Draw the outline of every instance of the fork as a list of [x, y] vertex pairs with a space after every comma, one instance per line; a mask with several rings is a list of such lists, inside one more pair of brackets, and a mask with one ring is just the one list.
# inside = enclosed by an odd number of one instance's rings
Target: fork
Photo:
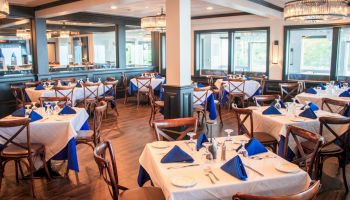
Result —
[[205, 173], [205, 177], [206, 175], [210, 180], [212, 184], [215, 184], [214, 180], [210, 177], [209, 173]]
[[213, 176], [216, 180], [216, 181], [220, 181], [220, 180], [214, 173], [211, 168], [207, 168], [203, 170], [205, 171], [204, 172], [212, 174]]

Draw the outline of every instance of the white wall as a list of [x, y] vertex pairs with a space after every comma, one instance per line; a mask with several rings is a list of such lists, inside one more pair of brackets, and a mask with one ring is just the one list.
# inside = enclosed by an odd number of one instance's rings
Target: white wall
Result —
[[[283, 61], [284, 37], [284, 26], [287, 25], [301, 25], [301, 24], [286, 22], [282, 19], [273, 19], [261, 17], [253, 15], [244, 15], [240, 16], [232, 17], [210, 18], [192, 20], [192, 40], [191, 45], [192, 45], [191, 50], [192, 75], [194, 71], [194, 31], [201, 30], [229, 29], [241, 28], [264, 27], [270, 27], [270, 42], [269, 75], [269, 79], [274, 80], [281, 80], [282, 78]], [[279, 60], [278, 64], [272, 64], [272, 44], [274, 40], [279, 40]], [[349, 19], [335, 22], [332, 23], [349, 23], [350, 21]]]

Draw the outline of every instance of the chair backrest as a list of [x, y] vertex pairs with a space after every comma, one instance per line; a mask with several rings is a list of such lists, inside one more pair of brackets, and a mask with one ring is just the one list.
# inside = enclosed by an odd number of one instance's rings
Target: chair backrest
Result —
[[97, 141], [100, 136], [102, 123], [103, 119], [103, 117], [107, 109], [107, 102], [103, 101], [101, 101], [97, 103], [94, 109], [93, 125], [94, 135], [95, 144], [96, 144], [100, 141]]
[[[287, 158], [288, 153], [288, 149], [290, 141], [294, 141], [296, 145], [298, 152], [292, 162], [302, 168], [305, 168], [305, 171], [311, 176], [309, 177], [314, 177], [312, 174], [316, 157], [324, 141], [324, 138], [318, 134], [301, 128], [289, 125], [287, 129], [286, 137], [284, 145], [284, 153], [283, 158]], [[306, 150], [302, 147], [301, 142], [303, 142], [307, 140], [310, 145], [309, 149], [307, 150]]]
[[108, 77], [107, 76], [106, 81], [115, 81], [117, 79], [114, 77]]
[[337, 113], [343, 115], [347, 107], [348, 103], [349, 102], [333, 99], [327, 98], [323, 98], [322, 101], [321, 109], [324, 110], [328, 111], [332, 113]]
[[258, 105], [262, 106], [265, 106], [270, 104], [275, 101], [275, 100], [277, 96], [278, 95], [261, 95], [257, 96], [254, 96], [253, 98], [257, 107]]
[[22, 87], [12, 86], [11, 87], [11, 92], [15, 98], [16, 102], [16, 107], [18, 108], [23, 107], [25, 103], [25, 99], [24, 92]]
[[103, 95], [104, 97], [108, 96], [112, 96], [115, 97], [117, 88], [118, 80], [114, 80], [116, 81], [107, 81], [103, 82], [103, 91], [104, 91]]
[[[19, 128], [15, 133], [8, 137], [5, 136], [7, 135], [0, 135], [0, 139], [1, 138], [4, 140], [3, 147], [6, 147], [11, 144], [16, 146], [22, 149], [24, 149], [28, 152], [25, 154], [29, 155], [31, 151], [30, 132], [29, 123], [30, 119], [28, 118], [20, 118], [22, 119], [10, 120], [0, 120], [0, 127], [3, 128], [8, 128], [17, 127]], [[25, 146], [22, 144], [16, 142], [15, 140], [16, 138], [23, 130], [25, 132], [27, 141], [26, 142], [26, 146]]]
[[32, 81], [30, 82], [24, 82], [25, 89], [26, 88], [35, 87], [40, 84], [42, 83], [39, 81]]
[[152, 85], [151, 84], [151, 80], [153, 79], [149, 78], [141, 77], [137, 77], [136, 80], [137, 84], [138, 92], [147, 92], [148, 90], [148, 86]]
[[245, 94], [245, 80], [239, 79], [233, 79], [229, 78], [227, 82], [228, 86], [228, 92], [231, 93]]
[[58, 102], [58, 106], [62, 107], [61, 108], [65, 106], [65, 104], [66, 106], [69, 100], [68, 97], [64, 96], [65, 97], [39, 97], [40, 105], [42, 107], [44, 107], [46, 103], [57, 102]]
[[296, 82], [293, 82], [289, 83], [279, 83], [282, 100], [284, 101], [288, 99], [293, 98], [298, 94], [299, 90], [300, 84]]
[[254, 80], [259, 82], [260, 83], [260, 87], [261, 95], [263, 95], [265, 90], [266, 78], [267, 77], [251, 77], [251, 80]]
[[100, 83], [96, 82], [96, 83], [91, 82], [87, 82], [82, 84], [84, 92], [84, 101], [86, 101], [88, 99], [97, 99], [99, 96], [99, 89]]
[[125, 73], [123, 71], [121, 74], [121, 78], [124, 89], [126, 89], [128, 86], [127, 77]]
[[[159, 120], [153, 121], [153, 123], [155, 130], [156, 137], [158, 141], [165, 140], [170, 141], [174, 141], [183, 140], [189, 131], [190, 132], [197, 132], [197, 119], [195, 118], [176, 118], [178, 119], [173, 119]], [[178, 128], [175, 131], [174, 128]], [[177, 130], [180, 129], [182, 130]]]
[[97, 145], [94, 150], [94, 157], [95, 161], [98, 166], [100, 174], [108, 185], [109, 191], [114, 200], [118, 200], [119, 193], [119, 189], [122, 189], [119, 185], [117, 168], [114, 151], [111, 142], [107, 140]]
[[303, 92], [306, 90], [306, 85], [305, 81], [298, 81], [299, 86], [298, 91], [298, 93], [302, 93]]
[[[318, 134], [322, 135], [326, 131], [330, 132], [334, 137], [334, 139], [326, 141], [326, 143], [322, 146], [325, 147], [336, 142], [338, 146], [340, 146], [344, 151], [344, 153], [347, 153], [347, 151], [349, 140], [348, 135], [349, 137], [350, 123], [350, 118], [344, 117], [321, 117], [319, 118], [320, 124], [320, 133]], [[343, 132], [342, 133], [338, 133], [334, 130], [334, 126], [332, 125], [346, 125], [347, 129]], [[325, 127], [326, 129], [323, 128]]]
[[208, 96], [208, 92], [210, 91], [204, 88], [194, 88], [193, 97], [193, 101], [194, 105], [203, 105], [203, 106], [205, 109], [205, 111], [207, 106], [206, 104]]
[[72, 105], [73, 106], [74, 104], [73, 99], [73, 95], [75, 87], [76, 86], [54, 86], [53, 88], [55, 92], [55, 96], [58, 97], [67, 97], [68, 99], [68, 104]]
[[152, 87], [153, 86], [148, 86], [149, 93], [148, 91], [149, 100], [151, 105], [152, 111], [155, 107], [155, 98], [154, 91]]
[[[250, 138], [253, 137], [254, 137], [253, 132], [253, 121], [252, 110], [247, 108], [236, 108], [234, 107], [233, 109], [237, 122], [238, 127], [239, 135], [243, 134], [247, 134]], [[249, 123], [250, 129], [250, 133], [249, 130], [245, 127], [244, 123], [247, 121], [245, 120], [250, 120], [250, 125]]]
[[58, 80], [59, 81], [66, 83], [66, 84], [71, 83], [75, 83], [76, 82], [76, 78], [72, 77], [68, 77], [66, 78], [62, 78], [55, 80], [57, 84]]
[[316, 196], [320, 187], [320, 181], [313, 181], [307, 189], [299, 193], [290, 195], [276, 196], [259, 196], [246, 194], [238, 193], [231, 198], [234, 200], [311, 200], [315, 199]]
[[210, 89], [213, 89], [215, 85], [214, 84], [214, 77], [212, 76], [208, 76], [206, 77], [208, 85], [212, 88]]

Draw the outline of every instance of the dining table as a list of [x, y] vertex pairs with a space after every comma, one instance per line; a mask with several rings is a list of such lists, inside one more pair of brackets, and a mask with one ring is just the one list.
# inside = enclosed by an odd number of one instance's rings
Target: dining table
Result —
[[[238, 147], [242, 141], [247, 141], [249, 140], [245, 135], [231, 136], [231, 141], [227, 141], [226, 159], [222, 161], [220, 149], [215, 160], [206, 160], [203, 154], [205, 151], [203, 147], [198, 151], [190, 146], [187, 141], [173, 141], [169, 142], [161, 141], [157, 141], [146, 144], [142, 153], [139, 159], [140, 166], [139, 181], [140, 186], [147, 180], [151, 180], [154, 186], [161, 188], [167, 200], [187, 200], [232, 199], [232, 196], [238, 192], [259, 195], [285, 195], [297, 193], [308, 188], [311, 181], [309, 175], [298, 167], [293, 173], [288, 173], [280, 170], [280, 165], [290, 164], [289, 162], [270, 151], [256, 155], [255, 157], [247, 157], [237, 153], [234, 149]], [[237, 155], [242, 159], [247, 175], [247, 180], [242, 180], [225, 172], [221, 168], [224, 164]], [[162, 158], [176, 145], [179, 147], [194, 159], [194, 163], [186, 163], [182, 162], [172, 163], [161, 163]], [[219, 137], [214, 139], [218, 142], [218, 150], [225, 141], [226, 137]], [[262, 159], [257, 159], [257, 156]]]
[[[261, 86], [259, 82], [255, 80], [245, 80], [244, 88], [245, 98], [246, 99], [248, 99], [254, 96], [254, 95], [258, 95], [261, 93], [260, 88]], [[228, 99], [227, 96], [229, 92], [229, 84], [227, 80], [221, 79], [217, 79], [215, 83], [214, 84], [217, 88], [221, 88], [221, 86], [223, 86], [224, 92], [222, 101], [225, 101], [221, 103], [225, 103], [227, 100]], [[232, 84], [237, 86], [241, 83], [240, 82], [234, 83], [236, 82], [232, 82]], [[237, 90], [233, 90], [233, 92], [240, 92], [240, 91], [236, 89]]]
[[[212, 91], [210, 90], [206, 90], [208, 91], [194, 91], [193, 98], [194, 105], [200, 105], [204, 103], [208, 104], [207, 105], [207, 110], [209, 113], [209, 117], [211, 120], [215, 120], [217, 117], [217, 112], [216, 108], [214, 95]], [[204, 97], [206, 92], [207, 92], [207, 99], [203, 99], [200, 97]]]
[[[30, 138], [32, 143], [39, 143], [45, 145], [46, 161], [52, 160], [68, 160], [68, 168], [77, 171], [79, 171], [77, 156], [76, 154], [75, 139], [74, 139], [77, 135], [77, 131], [82, 130], [89, 130], [88, 120], [89, 116], [87, 112], [84, 108], [73, 107], [77, 114], [66, 114], [60, 115], [57, 113], [50, 113], [45, 112], [45, 108], [40, 107], [35, 110], [43, 118], [29, 123], [30, 133]], [[21, 127], [14, 127], [8, 128], [2, 127], [0, 130], [0, 135], [8, 138], [15, 134]], [[15, 139], [16, 142], [26, 142], [26, 133], [24, 129]], [[1, 120], [14, 120], [20, 118], [10, 115], [0, 119]], [[39, 168], [42, 164], [38, 158], [34, 164], [36, 168]], [[0, 144], [6, 143], [4, 139], [0, 138]], [[31, 111], [27, 108], [27, 114]]]
[[[152, 77], [150, 83], [149, 83], [153, 90], [158, 93], [161, 91], [162, 86], [165, 82], [165, 77]], [[133, 93], [137, 92], [138, 89], [137, 78], [131, 78], [129, 84], [129, 95], [133, 94]], [[147, 85], [148, 80], [142, 79], [139, 80], [141, 84]], [[148, 88], [144, 87], [142, 87], [143, 90], [148, 90]], [[141, 86], [143, 85], [138, 86], [141, 88]]]

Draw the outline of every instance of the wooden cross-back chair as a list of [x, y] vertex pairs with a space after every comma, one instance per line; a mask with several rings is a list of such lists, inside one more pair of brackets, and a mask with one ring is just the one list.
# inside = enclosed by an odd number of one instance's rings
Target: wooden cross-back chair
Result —
[[148, 87], [152, 85], [151, 84], [152, 79], [150, 78], [141, 77], [137, 77], [136, 79], [137, 87], [137, 108], [139, 107], [140, 101], [140, 97], [148, 95], [148, 91], [149, 91]]
[[149, 124], [152, 126], [152, 121], [156, 119], [155, 118], [156, 113], [160, 111], [160, 109], [163, 109], [164, 107], [164, 101], [157, 101], [155, 98], [154, 92], [152, 87], [150, 86], [148, 86], [149, 90], [149, 99], [151, 107], [151, 115], [149, 120]]
[[262, 106], [266, 106], [274, 102], [275, 100], [278, 96], [279, 95], [261, 95], [257, 96], [254, 96], [253, 99], [257, 107], [259, 105]]
[[266, 81], [266, 77], [251, 77], [251, 80], [254, 80], [259, 82], [260, 84], [260, 89], [261, 93], [259, 94], [264, 95]]
[[67, 97], [68, 99], [68, 105], [74, 106], [73, 98], [75, 86], [54, 86], [53, 88], [55, 92], [55, 96], [58, 97]]
[[296, 82], [291, 82], [293, 83], [279, 83], [280, 91], [282, 100], [285, 101], [295, 97], [298, 93], [300, 90], [300, 84]]
[[[193, 97], [193, 110], [197, 115], [199, 120], [201, 119], [202, 123], [203, 124], [205, 119], [206, 122], [207, 103], [207, 101], [209, 90], [204, 88], [194, 88]], [[201, 114], [202, 114], [202, 118], [201, 118]]]
[[347, 107], [348, 103], [349, 102], [333, 99], [327, 98], [323, 98], [322, 101], [321, 109], [324, 110], [326, 110], [332, 113], [337, 113], [341, 115], [343, 115]]
[[84, 93], [84, 97], [83, 102], [85, 109], [90, 111], [92, 110], [92, 106], [97, 103], [99, 96], [99, 91], [100, 83], [96, 82], [96, 83], [91, 82], [87, 82], [82, 84]]
[[15, 98], [16, 102], [16, 108], [18, 109], [24, 107], [25, 105], [29, 105], [32, 103], [30, 102], [26, 102], [25, 100], [25, 96], [23, 88], [19, 86], [11, 86], [11, 92]]
[[91, 130], [83, 130], [77, 131], [76, 143], [79, 144], [85, 144], [89, 145], [93, 150], [99, 142], [100, 144], [101, 130], [103, 118], [107, 109], [107, 103], [104, 101], [100, 101], [94, 105], [93, 127], [93, 129]]
[[46, 103], [57, 102], [58, 106], [61, 108], [62, 108], [67, 105], [68, 101], [69, 101], [68, 97], [64, 96], [65, 97], [39, 97], [40, 105], [41, 107], [45, 107], [45, 105]]
[[[324, 142], [324, 138], [318, 134], [301, 128], [289, 125], [287, 129], [286, 137], [283, 149], [284, 155], [282, 157], [287, 158], [288, 153], [289, 141], [293, 140], [295, 142], [298, 152], [292, 162], [292, 163], [296, 164], [300, 167], [305, 169], [305, 170], [309, 175], [311, 177], [315, 179], [318, 178], [316, 177], [318, 176], [313, 174], [315, 166], [316, 159], [320, 149]], [[307, 141], [309, 145], [309, 149], [305, 149], [302, 145], [302, 140], [303, 142]]]
[[[165, 200], [164, 196], [161, 189], [156, 187], [142, 187], [135, 189], [129, 189], [119, 184], [117, 166], [115, 159], [115, 154], [111, 142], [107, 140], [97, 146], [94, 151], [94, 158], [99, 170], [100, 174], [103, 178], [105, 182], [108, 186], [109, 191], [113, 199], [114, 200], [131, 200], [135, 199], [154, 200]], [[120, 192], [121, 189], [124, 192]]]
[[[14, 134], [8, 137], [5, 135], [0, 135], [0, 137], [4, 142], [2, 150], [0, 152], [0, 191], [1, 189], [1, 184], [6, 163], [10, 161], [15, 161], [16, 179], [18, 183], [18, 171], [20, 171], [22, 178], [24, 177], [22, 168], [20, 163], [22, 159], [27, 159], [29, 164], [28, 169], [30, 179], [31, 183], [31, 192], [33, 197], [35, 197], [35, 190], [33, 172], [35, 171], [34, 164], [34, 158], [39, 157], [42, 159], [44, 168], [48, 179], [50, 179], [50, 174], [46, 163], [45, 152], [45, 147], [43, 144], [35, 143], [31, 143], [30, 131], [29, 120], [31, 119], [25, 118], [13, 120], [0, 120], [0, 128], [18, 128]], [[16, 141], [17, 137], [23, 132], [25, 135], [26, 142], [20, 142]]]
[[65, 78], [61, 78], [54, 81], [57, 83], [59, 81], [66, 83], [66, 84], [71, 83], [75, 83], [76, 82], [76, 78], [72, 77], [69, 77]]
[[[269, 147], [275, 152], [277, 151], [277, 140], [272, 136], [268, 133], [262, 132], [254, 132], [253, 112], [251, 109], [245, 108], [233, 108], [234, 114], [236, 118], [238, 127], [239, 135], [244, 134], [245, 134], [250, 138], [254, 137], [258, 139], [262, 144]], [[247, 129], [244, 124], [248, 119], [249, 121], [250, 130]]]
[[214, 102], [218, 110], [220, 120], [220, 124], [223, 125], [222, 114], [222, 105], [223, 107], [222, 103], [225, 91], [224, 87], [222, 86], [226, 83], [222, 82], [219, 89], [213, 89], [213, 94], [217, 95], [217, 99], [214, 100]]
[[107, 81], [103, 82], [103, 90], [104, 92], [102, 96], [102, 100], [106, 101], [107, 103], [111, 104], [111, 109], [112, 107], [112, 102], [114, 102], [114, 109], [117, 114], [118, 115], [119, 115], [117, 107], [117, 97], [116, 99], [117, 90], [118, 80], [114, 80], [116, 81]]
[[295, 194], [290, 195], [272, 196], [264, 196], [252, 195], [248, 194], [238, 193], [232, 197], [232, 200], [314, 200], [320, 188], [320, 182], [319, 180], [317, 181], [312, 181], [309, 187], [305, 190]]
[[125, 73], [123, 72], [121, 72], [121, 79], [123, 87], [124, 93], [124, 104], [126, 104], [127, 103], [129, 88], [127, 77]]
[[[197, 119], [192, 117], [193, 118], [179, 118], [175, 119], [157, 120], [153, 121], [153, 125], [155, 130], [156, 138], [159, 141], [165, 140], [170, 141], [176, 141], [183, 140], [186, 136], [188, 132], [197, 132]], [[182, 130], [174, 130], [174, 128], [179, 128]]]
[[239, 79], [235, 79], [230, 78], [227, 82], [228, 86], [229, 104], [229, 108], [231, 108], [231, 105], [236, 97], [240, 100], [242, 107], [244, 107], [245, 89], [245, 80]]

